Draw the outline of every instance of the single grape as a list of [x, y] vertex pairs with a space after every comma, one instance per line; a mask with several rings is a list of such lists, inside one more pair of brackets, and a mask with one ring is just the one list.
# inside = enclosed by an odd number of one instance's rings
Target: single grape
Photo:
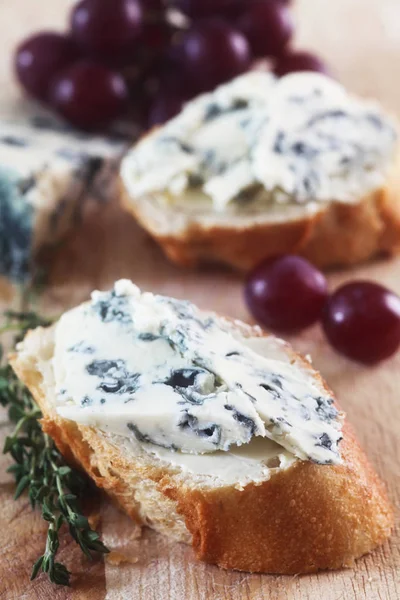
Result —
[[128, 117], [133, 119], [136, 124], [144, 130], [155, 125], [163, 123], [176, 114], [181, 108], [182, 102], [187, 100], [184, 83], [180, 75], [166, 59], [165, 55], [156, 55], [148, 65], [146, 69], [139, 73], [136, 81], [128, 79], [130, 103]]
[[164, 93], [168, 94], [177, 95], [183, 98], [187, 101], [195, 95], [191, 89], [186, 83], [184, 78], [180, 77], [179, 72], [164, 70], [166, 71], [161, 71], [158, 75], [157, 83], [158, 85], [157, 90], [157, 94], [161, 95]]
[[183, 106], [188, 99], [185, 95], [175, 91], [166, 89], [160, 92], [154, 100], [150, 108], [148, 122], [149, 127], [162, 124], [177, 115], [181, 111]]
[[56, 73], [71, 64], [79, 58], [79, 52], [74, 42], [67, 36], [54, 32], [43, 32], [34, 35], [26, 39], [17, 47], [15, 55], [15, 69], [18, 80], [29, 94], [38, 99], [43, 101], [47, 100], [50, 82]]
[[329, 71], [323, 61], [313, 54], [303, 51], [289, 51], [279, 58], [275, 66], [274, 71], [277, 76], [283, 76], [291, 72], [306, 71], [314, 71], [323, 73], [329, 75]]
[[311, 325], [318, 320], [328, 295], [327, 282], [323, 274], [305, 259], [294, 255], [284, 255], [265, 261], [255, 268], [249, 275], [245, 285], [245, 298], [248, 306], [255, 319], [266, 327], [274, 330], [289, 332], [299, 330]]
[[166, 7], [166, 2], [163, 1], [165, 0], [139, 0], [141, 1], [141, 5], [144, 12], [155, 13], [160, 13], [164, 11]]
[[131, 88], [129, 96], [129, 104], [126, 113], [126, 117], [129, 121], [133, 122], [137, 129], [139, 134], [146, 131], [148, 129], [149, 113], [149, 108], [151, 105], [152, 99], [141, 86], [137, 86], [137, 88]]
[[293, 35], [294, 29], [294, 24], [290, 10], [285, 5], [280, 2], [269, 0], [249, 0], [243, 8], [243, 12], [239, 17], [236, 22], [238, 28], [247, 38], [254, 56], [258, 57], [271, 56], [279, 56], [287, 45]]
[[72, 124], [83, 129], [91, 129], [104, 126], [120, 115], [126, 105], [128, 95], [126, 83], [121, 75], [99, 64], [89, 61], [80, 61], [59, 74], [53, 82], [50, 94], [51, 104], [64, 118]]
[[72, 10], [70, 17], [70, 25], [73, 38], [86, 53], [100, 59], [115, 62], [123, 58], [128, 52], [130, 56], [137, 46], [138, 39], [140, 35], [142, 26], [142, 12], [141, 5], [138, 0], [81, 0]]
[[228, 15], [233, 11], [237, 9], [238, 5], [242, 5], [246, 2], [243, 0], [175, 0], [172, 5], [186, 15], [194, 19], [199, 18], [213, 16], [217, 14], [224, 15]]
[[180, 60], [182, 61], [183, 69], [188, 79], [197, 91], [207, 91], [247, 70], [250, 64], [250, 51], [248, 43], [244, 36], [234, 28], [219, 19], [201, 21], [191, 27], [184, 36], [180, 46]]
[[322, 322], [325, 333], [329, 341], [337, 351], [354, 360], [367, 364], [375, 364], [389, 357], [396, 352], [400, 345], [400, 297], [381, 285], [366, 281], [357, 281], [345, 285], [338, 289], [327, 302], [323, 311]]
[[160, 21], [155, 23], [148, 22], [143, 25], [142, 32], [139, 39], [139, 45], [141, 49], [149, 49], [158, 52], [163, 53], [168, 46], [175, 31], [167, 22]]

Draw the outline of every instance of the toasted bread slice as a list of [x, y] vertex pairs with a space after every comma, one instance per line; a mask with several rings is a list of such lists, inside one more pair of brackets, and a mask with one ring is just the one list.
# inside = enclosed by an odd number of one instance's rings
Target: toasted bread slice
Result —
[[170, 260], [183, 267], [195, 267], [203, 263], [221, 263], [242, 271], [248, 271], [264, 259], [277, 255], [289, 253], [301, 255], [320, 268], [326, 269], [338, 266], [350, 266], [375, 257], [397, 254], [400, 250], [400, 165], [396, 163], [385, 185], [352, 204], [333, 201], [311, 212], [305, 208], [294, 207], [275, 217], [267, 213], [252, 214], [218, 215], [212, 211], [192, 214], [181, 206], [169, 206], [156, 195], [134, 199], [121, 184], [121, 197], [124, 205], [159, 244]]
[[[393, 513], [382, 484], [371, 467], [355, 439], [351, 426], [344, 422], [340, 445], [341, 463], [333, 465], [316, 464], [308, 460], [300, 460], [292, 456], [286, 463], [282, 453], [263, 461], [268, 468], [252, 481], [230, 480], [219, 460], [220, 453], [200, 457], [202, 461], [199, 468], [179, 463], [179, 453], [164, 449], [159, 456], [148, 453], [139, 441], [62, 418], [55, 409], [55, 379], [52, 360], [54, 355], [55, 326], [30, 332], [11, 361], [14, 370], [31, 391], [43, 414], [42, 427], [54, 440], [67, 460], [82, 467], [95, 482], [138, 523], [149, 526], [175, 540], [192, 544], [198, 558], [222, 567], [253, 572], [286, 573], [302, 573], [353, 565], [355, 559], [371, 551], [389, 537], [393, 523]], [[311, 377], [321, 394], [330, 392], [321, 378], [308, 361], [297, 355], [290, 346], [271, 336], [264, 336], [259, 329], [236, 322], [228, 324], [232, 332], [262, 356], [275, 358], [300, 368], [307, 377]]]
[[[149, 132], [124, 158], [121, 170], [121, 195], [123, 204], [160, 245], [171, 260], [183, 266], [194, 266], [203, 262], [219, 262], [247, 271], [264, 259], [281, 253], [293, 253], [302, 255], [321, 268], [356, 264], [378, 255], [399, 252], [400, 245], [400, 158], [395, 121], [377, 105], [352, 96], [337, 84], [320, 75], [301, 73], [274, 80], [266, 74], [250, 73], [189, 103], [180, 115], [162, 127]], [[260, 111], [266, 115], [266, 126], [259, 125]], [[319, 90], [320, 100], [315, 100], [313, 89]], [[237, 164], [242, 165], [243, 172], [235, 172]], [[251, 122], [249, 132], [244, 124]]]

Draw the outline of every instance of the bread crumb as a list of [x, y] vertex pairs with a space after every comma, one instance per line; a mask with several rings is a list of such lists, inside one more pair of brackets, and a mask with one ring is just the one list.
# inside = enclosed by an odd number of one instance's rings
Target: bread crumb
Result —
[[139, 556], [129, 556], [123, 553], [116, 551], [112, 551], [104, 556], [107, 563], [114, 566], [118, 566], [125, 563], [136, 564], [139, 560]]

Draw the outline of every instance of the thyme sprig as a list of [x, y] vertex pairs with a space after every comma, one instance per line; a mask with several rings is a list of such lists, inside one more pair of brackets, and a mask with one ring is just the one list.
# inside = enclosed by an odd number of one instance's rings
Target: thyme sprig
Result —
[[[8, 415], [11, 422], [16, 423], [13, 432], [6, 438], [3, 453], [10, 454], [14, 462], [7, 470], [13, 474], [16, 482], [15, 499], [19, 498], [26, 490], [32, 508], [41, 507], [42, 516], [48, 523], [48, 529], [45, 550], [35, 563], [32, 570], [31, 581], [42, 571], [47, 574], [52, 583], [66, 586], [70, 585], [70, 573], [63, 563], [55, 562], [59, 546], [59, 532], [64, 523], [69, 529], [70, 534], [87, 557], [92, 558], [92, 552], [108, 553], [108, 550], [101, 541], [98, 533], [91, 529], [88, 520], [82, 513], [78, 500], [88, 486], [88, 481], [77, 471], [68, 466], [52, 440], [42, 429], [38, 420], [42, 415], [40, 410], [29, 391], [17, 377], [9, 364], [3, 360], [3, 347], [0, 343], [0, 404], [8, 408]], [[0, 333], [14, 331], [14, 343], [18, 343], [29, 329], [50, 324], [51, 320], [42, 318], [32, 311], [8, 311], [4, 313], [5, 324]]]

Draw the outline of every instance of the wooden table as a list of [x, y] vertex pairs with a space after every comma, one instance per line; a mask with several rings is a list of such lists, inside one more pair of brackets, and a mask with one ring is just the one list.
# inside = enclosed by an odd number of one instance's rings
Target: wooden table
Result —
[[[42, 550], [45, 539], [45, 527], [38, 513], [32, 513], [24, 496], [17, 502], [12, 501], [13, 487], [11, 477], [4, 472], [9, 458], [0, 457], [0, 600], [72, 599], [99, 600], [312, 600], [398, 600], [400, 596], [400, 547], [398, 529], [388, 544], [358, 562], [355, 569], [308, 576], [280, 577], [230, 572], [196, 562], [190, 548], [173, 543], [150, 531], [142, 532], [106, 501], [101, 502], [101, 526], [105, 544], [131, 558], [129, 562], [117, 566], [104, 561], [88, 562], [67, 536], [62, 538], [60, 557], [74, 573], [71, 589], [56, 588], [42, 576], [32, 583], [28, 582], [31, 565]], [[42, 308], [53, 314], [86, 298], [94, 287], [106, 288], [118, 277], [129, 277], [146, 289], [193, 300], [201, 306], [244, 319], [249, 318], [242, 300], [242, 282], [240, 276], [218, 269], [189, 272], [180, 270], [167, 263], [156, 246], [130, 219], [109, 206], [99, 218], [88, 220], [70, 236], [65, 245], [52, 259], [51, 282], [42, 299]], [[398, 78], [398, 58], [400, 54], [400, 2], [395, 0], [298, 0], [296, 10], [299, 22], [298, 45], [317, 49], [331, 63], [338, 78], [355, 91], [377, 97], [393, 110], [400, 113], [400, 86]], [[360, 440], [377, 470], [387, 484], [391, 498], [398, 506], [400, 495], [400, 354], [378, 367], [368, 370], [339, 357], [328, 347], [318, 326], [291, 341], [301, 351], [312, 355], [316, 364], [337, 394], [358, 432]], [[19, 39], [32, 30], [63, 23], [70, 1], [1, 0], [0, 7], [1, 48], [0, 77], [2, 97], [16, 98], [18, 94], [8, 72], [11, 50]], [[331, 287], [352, 277], [373, 279], [385, 283], [400, 293], [400, 259], [367, 265], [352, 272], [335, 273], [329, 276]], [[0, 445], [9, 428], [3, 411], [0, 415]], [[4, 295], [3, 305], [11, 299]]]

